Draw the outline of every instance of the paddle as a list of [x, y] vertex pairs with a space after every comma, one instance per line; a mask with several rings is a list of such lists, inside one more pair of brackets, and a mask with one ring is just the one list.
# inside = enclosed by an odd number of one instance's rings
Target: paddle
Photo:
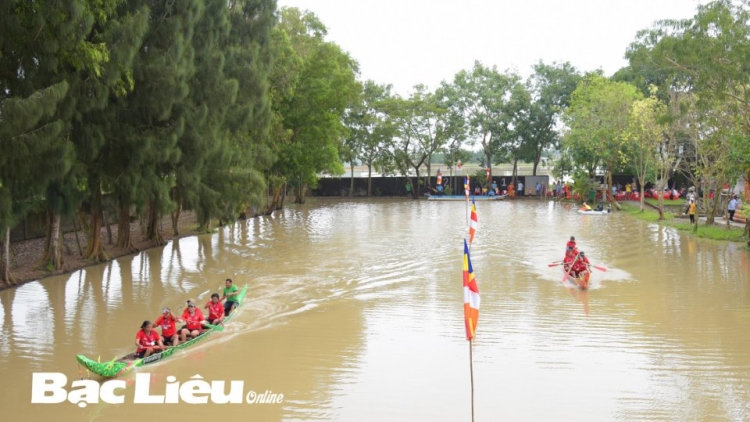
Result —
[[605, 272], [607, 271], [607, 268], [595, 265], [590, 265], [600, 271]]
[[565, 274], [562, 280], [562, 282], [565, 282], [573, 268], [574, 265], [577, 261], [579, 257], [578, 253], [570, 264], [568, 271]]
[[558, 266], [564, 263], [562, 262], [564, 261], [557, 261], [559, 262], [555, 262], [548, 264], [548, 267], [553, 267]]

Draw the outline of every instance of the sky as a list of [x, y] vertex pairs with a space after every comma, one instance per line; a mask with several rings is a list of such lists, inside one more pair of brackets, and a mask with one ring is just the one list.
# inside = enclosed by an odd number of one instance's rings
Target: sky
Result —
[[380, 84], [392, 84], [396, 93], [407, 95], [415, 84], [424, 84], [433, 89], [442, 81], [451, 81], [458, 71], [471, 68], [477, 60], [488, 66], [496, 66], [501, 71], [508, 69], [515, 70], [525, 78], [532, 74], [531, 66], [541, 60], [547, 63], [567, 61], [583, 72], [602, 69], [607, 76], [627, 65], [624, 55], [629, 44], [634, 41], [638, 31], [650, 28], [659, 19], [682, 19], [694, 16], [699, 4], [706, 4], [705, 0], [387, 0], [278, 0], [278, 7], [295, 7], [315, 13], [328, 29], [328, 40], [336, 43], [359, 62], [361, 80], [371, 79]]

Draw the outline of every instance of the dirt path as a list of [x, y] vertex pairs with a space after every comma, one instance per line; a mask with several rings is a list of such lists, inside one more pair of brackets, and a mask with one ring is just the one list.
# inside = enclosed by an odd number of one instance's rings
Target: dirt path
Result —
[[[85, 250], [87, 238], [84, 232], [79, 230], [77, 243], [75, 232], [65, 232], [63, 250], [64, 272], [52, 272], [39, 268], [39, 261], [42, 255], [45, 239], [41, 238], [16, 242], [11, 243], [11, 272], [19, 284], [55, 275], [72, 272], [87, 266], [99, 264], [89, 260], [83, 260], [79, 252], [78, 241], [81, 248]], [[183, 237], [197, 235], [197, 220], [194, 212], [182, 212], [178, 226], [179, 228], [180, 236], [174, 236], [170, 216], [164, 217], [161, 222], [161, 229], [165, 241]], [[110, 225], [113, 243], [109, 243], [106, 227], [102, 228], [101, 234], [106, 254], [112, 259], [134, 253], [133, 251], [116, 247], [115, 243], [117, 239], [117, 224]], [[143, 240], [143, 236], [139, 222], [135, 221], [131, 225], [131, 238], [135, 247], [140, 251], [155, 246], [149, 241]]]

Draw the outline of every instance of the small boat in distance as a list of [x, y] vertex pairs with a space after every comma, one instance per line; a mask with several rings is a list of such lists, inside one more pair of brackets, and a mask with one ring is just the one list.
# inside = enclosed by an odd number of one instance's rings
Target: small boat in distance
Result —
[[[466, 201], [466, 195], [435, 195], [425, 194], [428, 200], [441, 201]], [[507, 199], [507, 195], [484, 196], [478, 195], [477, 196], [471, 195], [469, 199], [476, 201], [495, 201]]]
[[107, 362], [101, 362], [90, 359], [81, 354], [76, 355], [76, 359], [80, 365], [84, 366], [90, 371], [105, 378], [115, 378], [136, 368], [165, 359], [173, 355], [176, 351], [186, 349], [206, 338], [216, 331], [223, 331], [223, 326], [233, 318], [244, 301], [248, 286], [245, 285], [238, 296], [238, 305], [235, 309], [229, 316], [225, 317], [221, 325], [217, 325], [205, 330], [196, 337], [189, 340], [174, 347], [170, 347], [159, 353], [155, 353], [143, 358], [134, 358], [134, 352], [117, 359]]
[[600, 210], [583, 210], [579, 209], [576, 211], [580, 214], [585, 215], [606, 215], [610, 213], [610, 209], [598, 211]]

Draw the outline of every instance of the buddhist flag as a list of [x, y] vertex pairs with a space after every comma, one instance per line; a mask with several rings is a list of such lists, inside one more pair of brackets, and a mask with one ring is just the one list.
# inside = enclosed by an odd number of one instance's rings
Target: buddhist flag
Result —
[[470, 179], [468, 175], [466, 175], [465, 178], [464, 182], [465, 194], [467, 202], [468, 202], [470, 193]]
[[473, 269], [471, 264], [468, 245], [464, 238], [463, 278], [464, 308], [465, 325], [467, 340], [471, 340], [474, 338], [479, 314], [480, 298], [477, 284], [473, 273]]
[[469, 244], [472, 244], [476, 232], [478, 228], [478, 219], [476, 210], [475, 201], [472, 200], [470, 219], [469, 226]]

